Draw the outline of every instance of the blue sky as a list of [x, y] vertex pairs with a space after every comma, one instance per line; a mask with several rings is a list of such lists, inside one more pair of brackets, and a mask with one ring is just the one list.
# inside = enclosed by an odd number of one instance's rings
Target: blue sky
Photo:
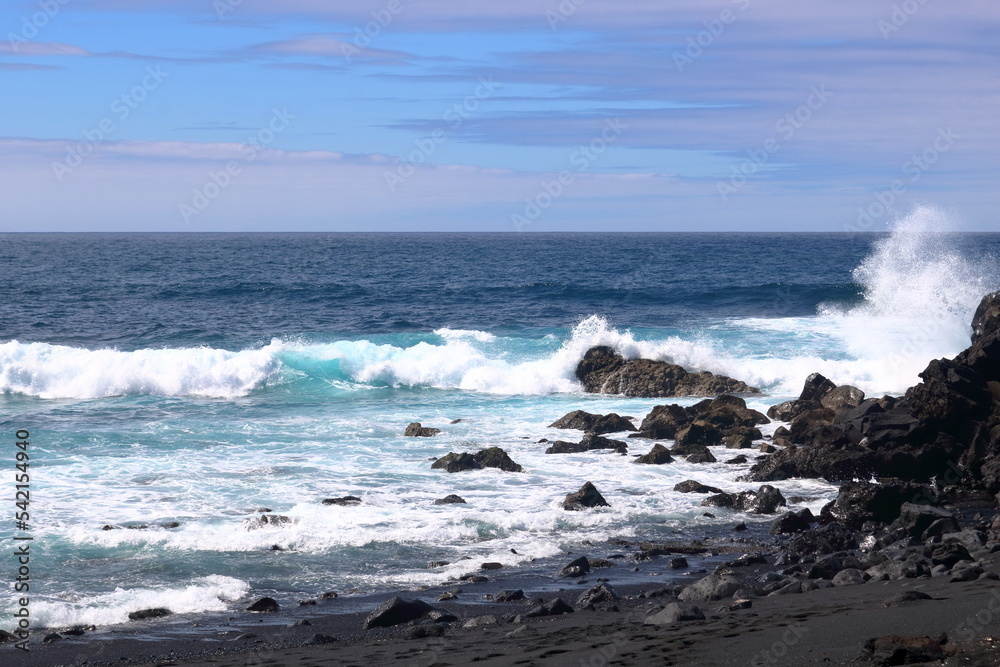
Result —
[[715, 231], [878, 231], [922, 202], [941, 206], [962, 230], [998, 230], [1000, 5], [982, 0], [705, 1], [515, 0], [499, 3], [428, 0], [151, 0], [7, 0], [0, 8], [0, 217], [0, 231]]

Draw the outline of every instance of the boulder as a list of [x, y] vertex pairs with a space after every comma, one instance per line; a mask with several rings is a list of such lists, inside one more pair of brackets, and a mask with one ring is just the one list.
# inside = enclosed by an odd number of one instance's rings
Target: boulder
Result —
[[732, 596], [742, 585], [737, 577], [729, 575], [717, 575], [713, 574], [705, 577], [683, 589], [678, 596], [679, 601], [713, 601]]
[[824, 511], [825, 515], [833, 518], [856, 530], [861, 528], [865, 523], [871, 521], [883, 524], [891, 523], [899, 517], [902, 505], [915, 498], [924, 497], [931, 498], [933, 492], [929, 486], [898, 480], [886, 480], [882, 483], [860, 482], [851, 482], [841, 485], [838, 497], [829, 508]]
[[808, 530], [816, 520], [811, 511], [807, 508], [801, 510], [787, 512], [773, 522], [770, 527], [770, 534], [775, 535], [780, 535], [796, 533]]
[[692, 463], [715, 463], [717, 460], [707, 447], [701, 446], [703, 447], [694, 448], [686, 457], [687, 462]]
[[442, 431], [436, 428], [422, 427], [421, 423], [417, 422], [409, 423], [404, 432], [404, 436], [411, 437], [431, 437], [438, 434]]
[[901, 505], [899, 517], [891, 524], [890, 529], [901, 531], [904, 536], [918, 537], [936, 521], [940, 519], [948, 519], [955, 520], [955, 516], [951, 512], [928, 505], [908, 503]]
[[883, 607], [897, 606], [907, 602], [933, 600], [933, 597], [921, 591], [913, 590], [908, 590], [893, 595], [885, 599], [882, 604]]
[[[167, 608], [159, 607], [161, 608], [151, 608], [128, 613], [128, 619], [134, 621], [165, 617], [174, 614], [171, 610]], [[251, 612], [256, 610], [248, 608]], [[270, 598], [264, 598], [264, 600], [270, 600]]]
[[705, 616], [702, 610], [693, 604], [685, 603], [670, 603], [662, 610], [647, 617], [643, 622], [646, 625], [671, 625], [682, 622], [699, 621], [705, 620]]
[[610, 506], [603, 496], [589, 480], [576, 492], [567, 494], [563, 504], [564, 509], [573, 511], [602, 506]]
[[661, 444], [655, 444], [649, 453], [638, 457], [634, 463], [644, 464], [659, 465], [673, 462], [673, 459], [668, 449]]
[[837, 387], [834, 383], [819, 373], [814, 373], [806, 378], [802, 392], [800, 393], [799, 400], [804, 401], [819, 401], [831, 391]]
[[853, 532], [842, 524], [838, 522], [832, 522], [823, 526], [798, 533], [791, 539], [787, 548], [789, 553], [801, 556], [810, 556], [835, 553], [857, 548], [857, 543]]
[[616, 432], [637, 430], [630, 420], [615, 413], [604, 415], [588, 413], [580, 409], [567, 414], [548, 426], [553, 428], [581, 430], [598, 435]]
[[560, 598], [557, 598], [532, 609], [522, 615], [529, 618], [560, 615], [574, 612], [573, 608], [567, 603]]
[[443, 469], [450, 473], [455, 473], [463, 471], [481, 469], [482, 467], [472, 454], [466, 452], [460, 453], [451, 452], [433, 462], [431, 466], [432, 469]]
[[740, 381], [706, 372], [690, 373], [680, 366], [666, 362], [641, 359], [628, 361], [611, 347], [599, 346], [587, 351], [576, 370], [576, 376], [586, 391], [593, 393], [605, 393], [647, 398], [702, 395], [700, 396], [714, 396], [725, 393], [760, 393], [758, 389], [751, 387]]
[[579, 598], [576, 606], [579, 608], [608, 610], [617, 611], [617, 604], [620, 598], [612, 586], [608, 583], [601, 583], [584, 592]]
[[472, 458], [483, 468], [496, 468], [508, 472], [522, 472], [523, 468], [512, 460], [509, 456], [506, 451], [499, 447], [492, 447], [481, 450]]
[[858, 407], [865, 399], [865, 393], [861, 390], [855, 387], [848, 385], [842, 385], [831, 390], [823, 396], [820, 400], [822, 407], [837, 411], [845, 407], [852, 408]]
[[622, 441], [614, 440], [591, 434], [586, 434], [579, 443], [572, 443], [561, 441], [554, 442], [545, 451], [546, 454], [577, 453], [600, 449], [609, 449], [617, 452], [623, 455], [627, 453], [627, 443]]
[[678, 404], [655, 406], [640, 424], [638, 436], [654, 439], [673, 439], [679, 429], [691, 421], [692, 417]]
[[855, 568], [847, 568], [837, 573], [831, 580], [832, 584], [837, 587], [864, 584], [867, 580], [867, 575], [859, 569]]
[[246, 608], [247, 611], [259, 613], [273, 613], [279, 611], [279, 605], [272, 597], [264, 597], [259, 599]]
[[581, 556], [561, 568], [557, 574], [558, 577], [578, 577], [588, 573], [591, 569], [590, 560], [585, 556]]
[[523, 590], [519, 589], [515, 590], [503, 590], [494, 597], [494, 602], [510, 602], [524, 600], [525, 596]]
[[767, 412], [767, 416], [774, 420], [785, 422], [791, 422], [794, 418], [803, 413], [812, 410], [820, 409], [824, 406], [818, 401], [809, 401], [791, 400], [770, 407]]
[[417, 620], [426, 616], [433, 610], [432, 606], [418, 599], [407, 601], [397, 597], [393, 597], [382, 604], [372, 611], [366, 619], [363, 626], [366, 629], [377, 627], [389, 627]]
[[703, 421], [695, 421], [678, 431], [675, 440], [675, 445], [671, 451], [675, 454], [686, 455], [706, 446], [716, 446], [722, 443], [723, 434], [720, 429]]
[[672, 489], [676, 492], [683, 493], [714, 493], [719, 494], [724, 493], [722, 490], [715, 487], [705, 485], [693, 480], [685, 480], [675, 485]]

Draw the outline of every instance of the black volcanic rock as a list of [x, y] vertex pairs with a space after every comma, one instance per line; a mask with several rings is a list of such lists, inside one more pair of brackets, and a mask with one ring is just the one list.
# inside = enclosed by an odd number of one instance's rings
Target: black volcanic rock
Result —
[[758, 389], [751, 387], [740, 381], [706, 372], [690, 373], [681, 366], [666, 362], [641, 359], [628, 361], [611, 347], [599, 346], [587, 351], [576, 370], [576, 376], [587, 392], [595, 393], [619, 394], [636, 397], [713, 396], [726, 393], [760, 393]]
[[509, 456], [506, 451], [499, 447], [491, 447], [480, 451], [472, 457], [482, 468], [497, 468], [507, 472], [523, 472], [522, 466], [514, 462]]
[[568, 494], [563, 504], [564, 509], [569, 510], [579, 510], [602, 506], [610, 506], [603, 496], [589, 480], [576, 492]]
[[661, 444], [655, 444], [649, 453], [638, 457], [634, 462], [640, 464], [648, 464], [659, 465], [673, 462], [673, 459], [668, 449]]
[[626, 431], [637, 431], [636, 427], [630, 420], [615, 413], [605, 415], [588, 413], [581, 410], [576, 410], [564, 416], [548, 426], [551, 428], [570, 429], [580, 430], [597, 435]]

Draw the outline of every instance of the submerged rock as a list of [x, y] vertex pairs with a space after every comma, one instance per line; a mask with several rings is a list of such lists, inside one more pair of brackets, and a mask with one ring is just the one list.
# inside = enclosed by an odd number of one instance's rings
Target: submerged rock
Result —
[[246, 608], [247, 611], [259, 613], [271, 613], [279, 611], [279, 604], [271, 597], [264, 597], [259, 599]]
[[164, 607], [158, 608], [150, 608], [128, 613], [129, 620], [146, 620], [156, 618], [160, 618], [174, 614], [170, 609]]
[[450, 494], [445, 497], [440, 499], [436, 499], [433, 504], [435, 505], [458, 504], [467, 504], [467, 501], [461, 497], [455, 494]]
[[582, 430], [597, 435], [625, 431], [637, 431], [632, 421], [615, 413], [605, 415], [588, 413], [581, 410], [576, 410], [564, 416], [548, 426], [552, 428]]
[[251, 518], [245, 519], [243, 523], [246, 530], [251, 531], [261, 529], [267, 527], [278, 527], [294, 523], [298, 520], [284, 515], [263, 514]]
[[351, 506], [360, 505], [362, 501], [360, 498], [353, 496], [345, 496], [343, 497], [324, 499], [321, 504], [328, 505]]

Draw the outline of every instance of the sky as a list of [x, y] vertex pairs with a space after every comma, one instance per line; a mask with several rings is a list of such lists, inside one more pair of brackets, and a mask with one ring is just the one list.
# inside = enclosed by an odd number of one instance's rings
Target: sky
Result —
[[509, 0], [498, 2], [426, 0], [3, 0], [0, 11], [0, 231], [506, 231], [518, 233], [589, 231], [882, 231], [920, 203], [938, 206], [959, 230], [1000, 231], [1000, 4], [992, 0]]

